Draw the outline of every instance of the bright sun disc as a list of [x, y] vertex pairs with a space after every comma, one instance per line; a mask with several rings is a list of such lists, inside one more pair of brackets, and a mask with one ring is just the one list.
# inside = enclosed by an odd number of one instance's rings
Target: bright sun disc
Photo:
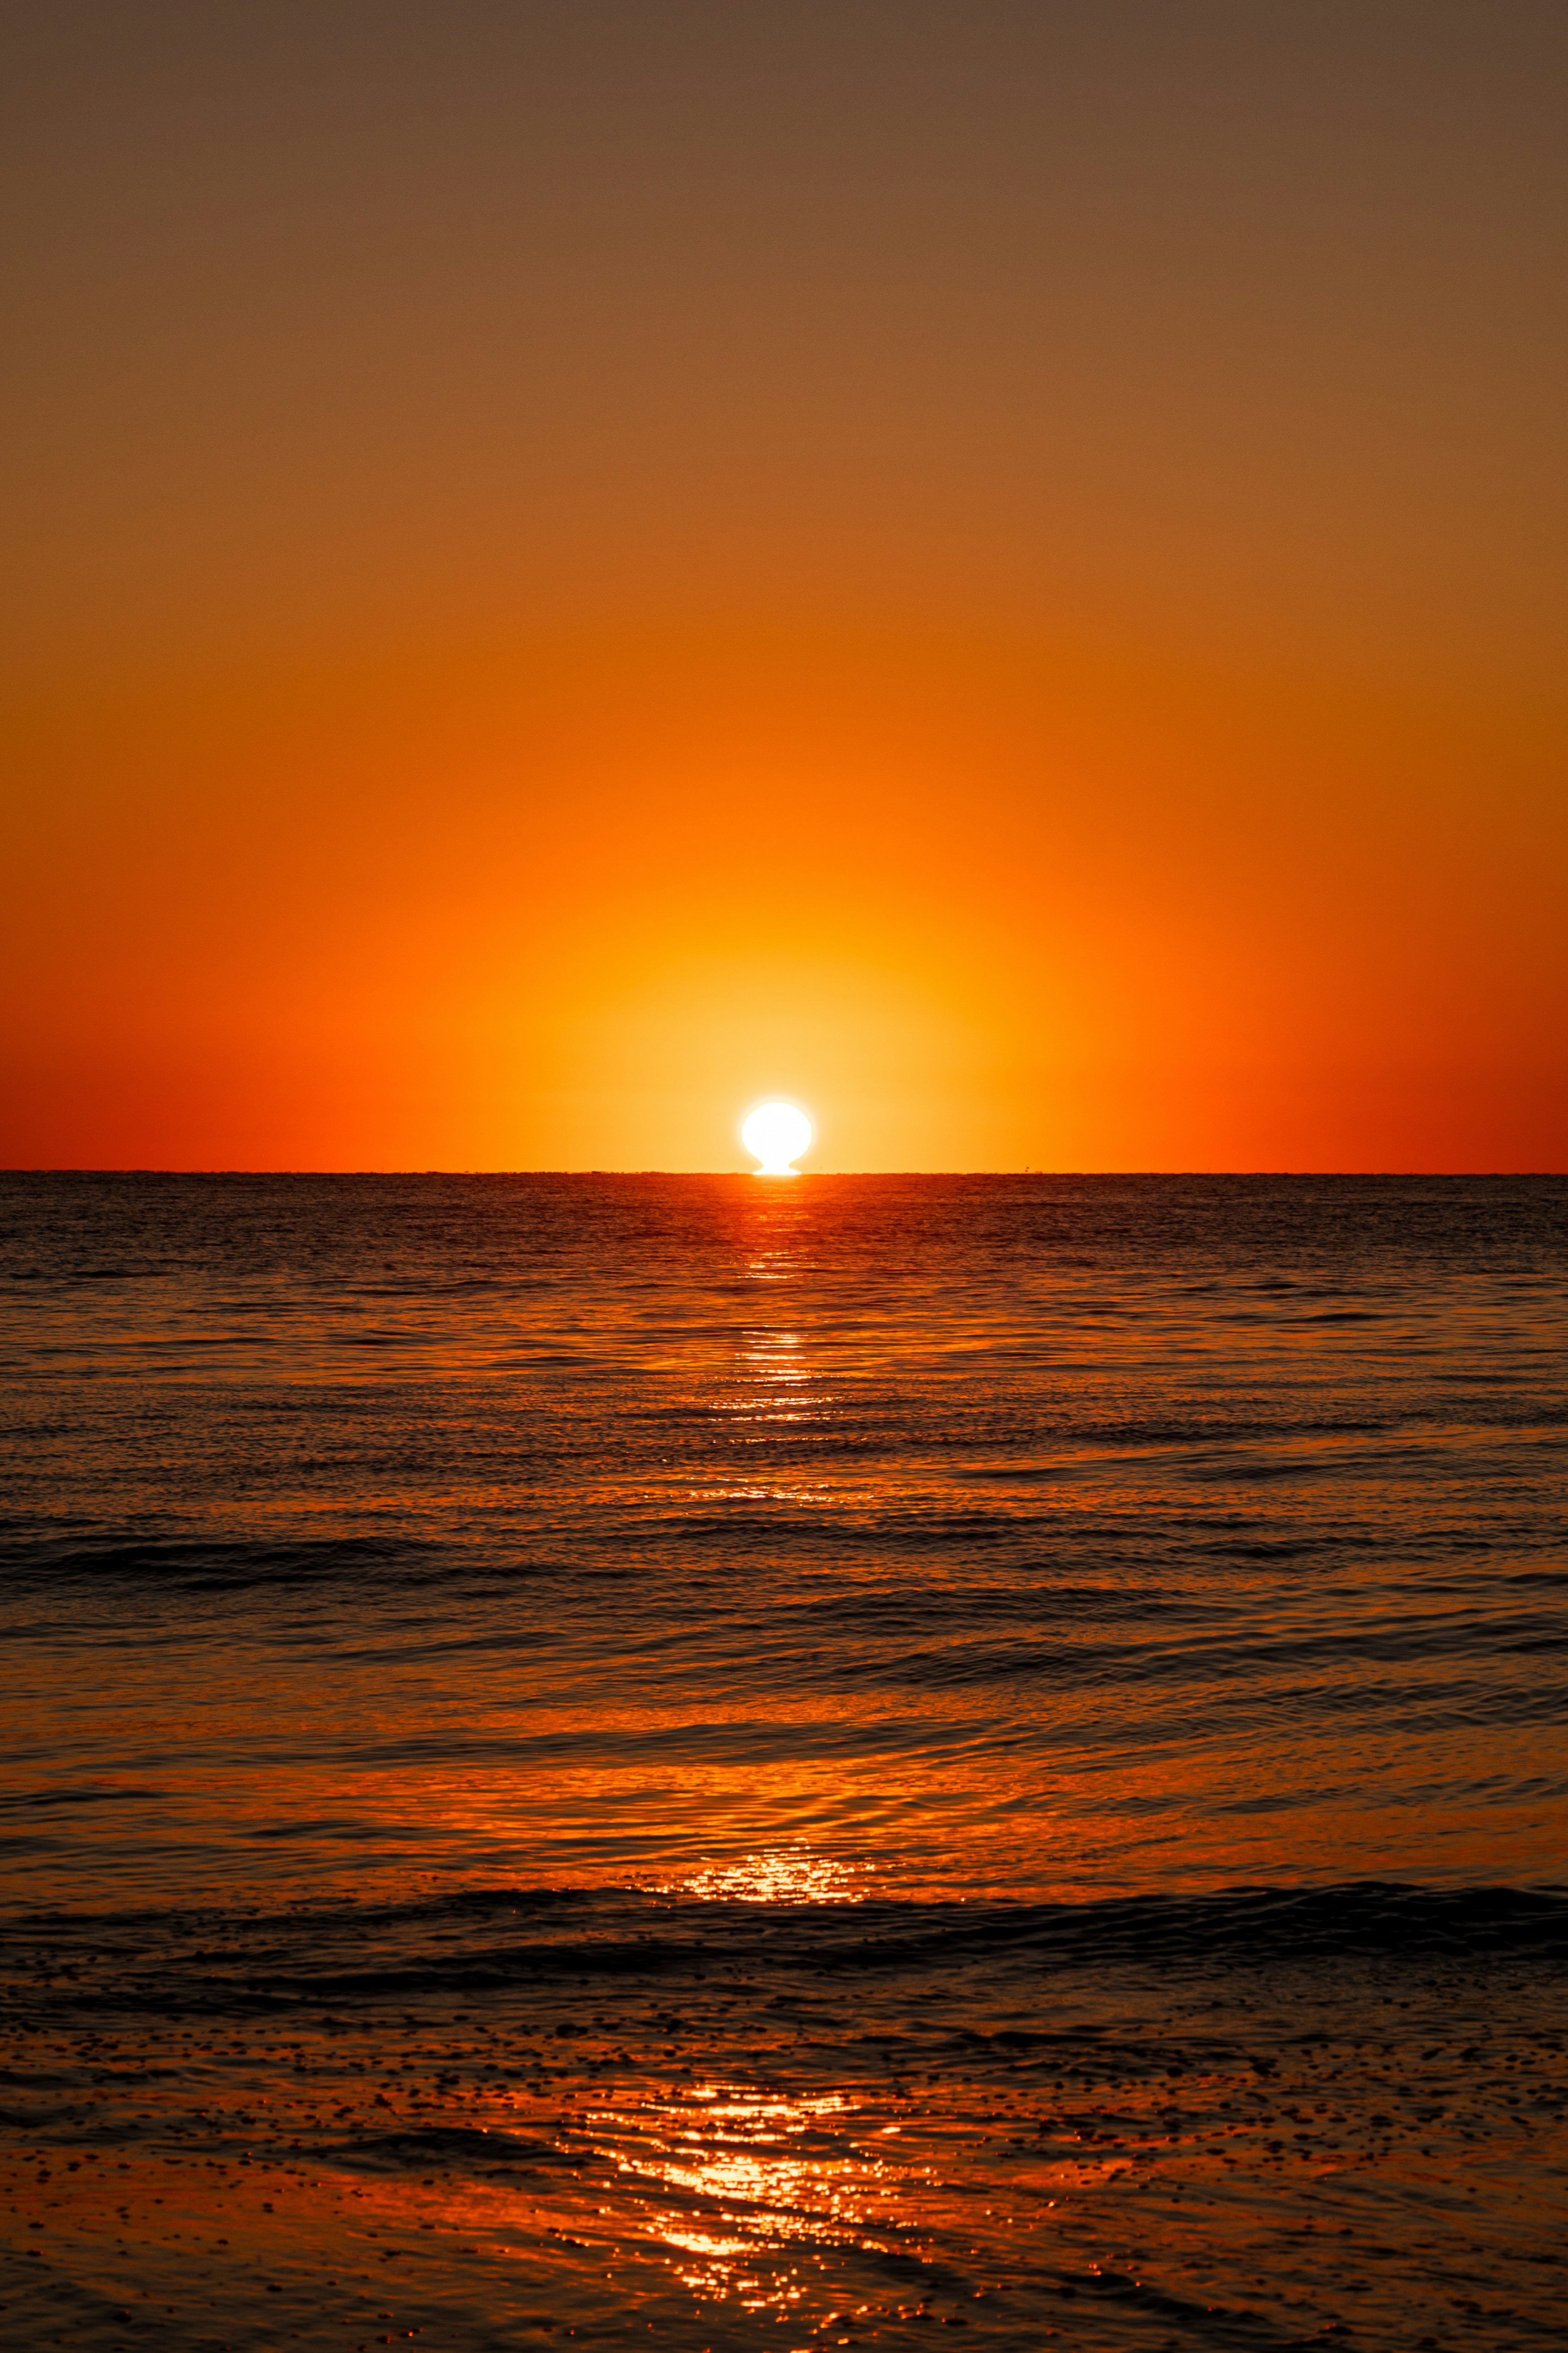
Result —
[[772, 1100], [756, 1107], [744, 1121], [741, 1131], [743, 1146], [763, 1164], [754, 1174], [766, 1176], [784, 1176], [798, 1174], [790, 1164], [811, 1145], [814, 1131], [810, 1118], [794, 1103]]

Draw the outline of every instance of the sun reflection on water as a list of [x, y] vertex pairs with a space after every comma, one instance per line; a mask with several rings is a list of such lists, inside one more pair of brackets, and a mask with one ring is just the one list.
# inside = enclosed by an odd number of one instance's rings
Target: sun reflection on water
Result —
[[[886, 2241], [863, 2234], [889, 2228], [889, 2207], [897, 2205], [910, 2168], [857, 2145], [879, 2127], [843, 2092], [789, 2097], [717, 2082], [696, 2086], [682, 2101], [644, 2106], [637, 2118], [637, 2146], [614, 2150], [620, 2171], [653, 2185], [679, 2202], [650, 2201], [644, 2226], [673, 2254], [675, 2274], [688, 2292], [784, 2316], [807, 2291], [788, 2254], [808, 2245], [862, 2243], [884, 2252]], [[592, 2121], [611, 2128], [625, 2122], [607, 2114]]]
[[847, 1864], [799, 1847], [761, 1850], [726, 1863], [710, 1865], [686, 1877], [661, 1885], [657, 1892], [721, 1902], [847, 1904], [864, 1902], [871, 1891], [867, 1882], [875, 1866], [869, 1863]]
[[796, 1353], [803, 1345], [801, 1335], [793, 1332], [767, 1331], [750, 1335], [751, 1345], [739, 1351], [741, 1364], [754, 1369], [758, 1377], [780, 1382], [799, 1383], [813, 1377], [809, 1366]]

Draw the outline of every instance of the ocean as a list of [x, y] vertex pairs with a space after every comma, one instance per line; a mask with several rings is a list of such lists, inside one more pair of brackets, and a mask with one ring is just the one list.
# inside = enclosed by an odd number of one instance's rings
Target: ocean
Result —
[[1568, 2333], [1565, 2158], [1568, 1180], [1551, 1178], [0, 1176], [0, 1328], [8, 1423], [0, 1554], [5, 1703], [0, 1745], [0, 2344], [501, 2348], [543, 2340], [720, 2348], [929, 2345], [946, 2327], [996, 2348], [1561, 2348]]

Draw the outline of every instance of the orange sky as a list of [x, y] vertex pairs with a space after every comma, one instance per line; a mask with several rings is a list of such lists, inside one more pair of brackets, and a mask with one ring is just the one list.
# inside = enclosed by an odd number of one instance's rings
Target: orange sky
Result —
[[710, 5], [75, 6], [9, 11], [2, 72], [13, 288], [5, 398], [8, 474], [1, 1158], [13, 1166], [742, 1166], [736, 1122], [761, 1092], [790, 1093], [817, 1116], [819, 1167], [1565, 1167], [1563, 246], [1568, 23], [1557, 6], [1344, 5]]

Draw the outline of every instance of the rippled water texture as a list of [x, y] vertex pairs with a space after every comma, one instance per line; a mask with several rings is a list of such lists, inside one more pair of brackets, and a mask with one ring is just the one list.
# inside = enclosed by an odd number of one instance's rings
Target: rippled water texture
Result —
[[997, 2344], [1520, 2347], [1559, 2344], [1563, 1991], [1566, 1184], [1563, 1180], [286, 1178], [0, 1176], [0, 1341], [10, 1413], [1, 1546], [0, 1895], [7, 1907], [0, 2333], [16, 2344], [371, 2345], [415, 2329], [459, 2353], [547, 2334], [691, 2348], [910, 2342], [960, 2325]]
[[34, 1901], [92, 1883], [128, 1902], [264, 1886], [304, 1893], [497, 1869], [537, 1883], [745, 1884], [1046, 1895], [1392, 1874], [1443, 1883], [1556, 1877], [1563, 1816], [1564, 1187], [1555, 1184], [951, 1180], [303, 1180], [9, 1179], [5, 1357], [18, 1418], [5, 1533], [11, 1574], [10, 1859]]

